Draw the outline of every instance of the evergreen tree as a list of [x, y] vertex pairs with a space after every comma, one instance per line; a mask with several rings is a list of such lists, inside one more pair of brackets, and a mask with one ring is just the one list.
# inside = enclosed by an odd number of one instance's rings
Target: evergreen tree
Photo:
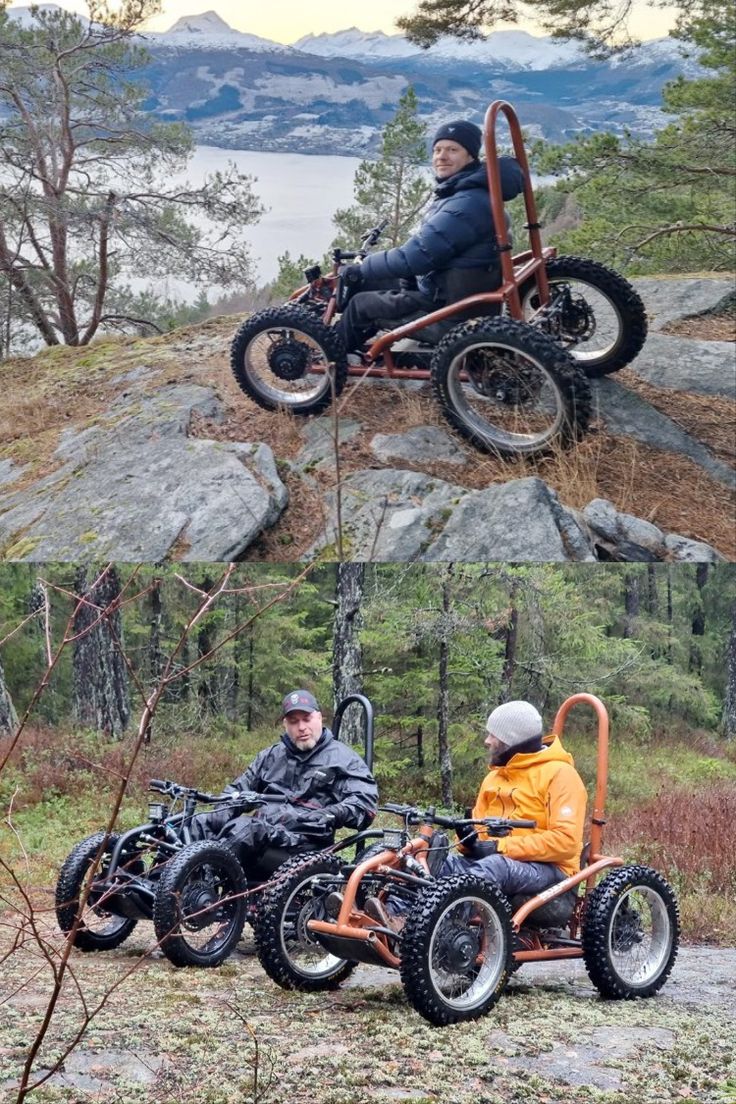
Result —
[[357, 247], [366, 231], [384, 221], [388, 223], [379, 244], [384, 248], [394, 246], [405, 240], [416, 228], [421, 213], [431, 194], [432, 184], [427, 168], [427, 132], [417, 118], [418, 102], [414, 89], [410, 85], [400, 98], [396, 113], [382, 132], [380, 155], [377, 160], [360, 162], [354, 178], [355, 205], [336, 211], [333, 220], [339, 232], [332, 245], [348, 249]]
[[277, 258], [278, 272], [275, 280], [267, 286], [266, 290], [269, 302], [275, 302], [280, 303], [287, 299], [298, 288], [304, 285], [305, 281], [304, 273], [306, 269], [312, 266], [315, 262], [300, 254], [298, 258], [292, 258], [288, 250]]
[[[89, 21], [50, 5], [32, 8], [29, 26], [8, 17], [0, 0], [0, 304], [5, 323], [4, 346], [21, 345], [34, 334], [48, 344], [86, 345], [101, 327], [158, 325], [155, 308], [140, 316], [146, 301], [130, 291], [129, 280], [143, 271], [151, 280], [182, 276], [198, 286], [241, 284], [251, 281], [251, 264], [242, 229], [260, 217], [261, 208], [251, 189], [252, 181], [232, 166], [207, 178], [201, 188], [173, 178], [184, 170], [192, 151], [192, 136], [184, 126], [160, 123], [147, 108], [147, 90], [132, 78], [149, 59], [134, 37], [137, 26], [156, 9], [156, 0], [122, 0], [114, 16], [104, 0], [89, 0]], [[206, 216], [197, 224], [191, 219], [198, 214]]]
[[733, 269], [736, 230], [736, 125], [732, 108], [736, 98], [736, 13], [732, 5], [721, 0], [706, 0], [698, 17], [681, 19], [678, 34], [697, 50], [700, 62], [711, 74], [697, 79], [680, 78], [663, 89], [663, 107], [677, 117], [649, 142], [628, 135], [622, 138], [609, 134], [598, 134], [563, 147], [536, 146], [534, 160], [541, 172], [562, 172], [565, 179], [542, 196], [541, 208], [545, 222], [553, 224], [560, 196], [571, 195], [576, 207], [575, 228], [551, 235], [551, 242], [566, 252], [591, 253], [632, 273]]

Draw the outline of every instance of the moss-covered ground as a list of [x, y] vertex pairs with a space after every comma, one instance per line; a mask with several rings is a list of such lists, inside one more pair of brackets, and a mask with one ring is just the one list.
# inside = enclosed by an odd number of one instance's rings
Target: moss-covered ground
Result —
[[[651, 1001], [601, 1002], [577, 963], [522, 969], [487, 1017], [470, 1024], [434, 1029], [412, 1010], [395, 975], [362, 965], [340, 991], [312, 994], [285, 992], [274, 986], [260, 969], [249, 935], [223, 967], [213, 970], [176, 969], [165, 959], [139, 957], [150, 945], [151, 927], [141, 923], [124, 947], [102, 954], [72, 953], [72, 969], [35, 1069], [47, 1070], [75, 1035], [83, 1019], [80, 990], [90, 1010], [105, 1000], [61, 1072], [30, 1094], [40, 1104], [81, 1104], [85, 1100], [125, 1104], [226, 1104], [293, 1102], [297, 1104], [383, 1104], [400, 1099], [422, 1104], [726, 1104], [735, 1100], [736, 998], [728, 976], [736, 966], [736, 951], [698, 953], [685, 949], [668, 985]], [[2, 962], [3, 1016], [0, 1022], [0, 1100], [14, 1101], [21, 1066], [45, 1009], [52, 975], [31, 941]], [[3, 926], [3, 944], [11, 933]]]

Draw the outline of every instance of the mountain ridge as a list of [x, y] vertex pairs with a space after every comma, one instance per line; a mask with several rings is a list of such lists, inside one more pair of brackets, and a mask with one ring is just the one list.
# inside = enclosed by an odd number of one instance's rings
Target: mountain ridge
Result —
[[[447, 118], [463, 116], [481, 124], [489, 101], [501, 98], [513, 103], [529, 137], [561, 142], [605, 130], [649, 138], [670, 119], [661, 109], [661, 89], [667, 81], [698, 71], [696, 63], [681, 56], [679, 44], [670, 39], [652, 40], [626, 56], [606, 61], [590, 60], [575, 43], [535, 37], [524, 31], [497, 31], [478, 44], [447, 40], [424, 52], [397, 35], [348, 29], [330, 34], [307, 35], [288, 46], [233, 29], [213, 10], [178, 19], [169, 30], [140, 36], [152, 59], [142, 73], [151, 88], [146, 108], [163, 120], [187, 122], [199, 143], [225, 148], [370, 157], [378, 151], [382, 129], [394, 115], [399, 98], [411, 83], [417, 94], [419, 115], [429, 134]], [[27, 22], [29, 9], [9, 8], [9, 15]]]

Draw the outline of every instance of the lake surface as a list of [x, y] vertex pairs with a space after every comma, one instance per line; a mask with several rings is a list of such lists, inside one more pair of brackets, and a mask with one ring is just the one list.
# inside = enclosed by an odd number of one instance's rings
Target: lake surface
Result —
[[320, 261], [335, 236], [332, 216], [338, 208], [351, 205], [353, 201], [353, 178], [360, 160], [352, 157], [322, 156], [223, 149], [211, 146], [197, 146], [185, 176], [194, 184], [201, 184], [205, 176], [234, 162], [239, 170], [257, 178], [252, 188], [267, 211], [255, 225], [247, 227], [245, 231], [257, 269], [257, 281], [260, 285], [274, 278], [278, 271], [277, 258], [288, 250], [295, 259], [301, 254]]

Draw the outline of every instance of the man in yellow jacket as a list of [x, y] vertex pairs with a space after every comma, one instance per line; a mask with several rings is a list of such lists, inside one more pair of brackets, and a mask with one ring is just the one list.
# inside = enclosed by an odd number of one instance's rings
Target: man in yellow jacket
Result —
[[490, 769], [481, 785], [472, 816], [479, 818], [495, 816], [536, 821], [535, 829], [516, 829], [508, 836], [496, 839], [484, 839], [475, 835], [462, 841], [462, 854], [449, 854], [440, 874], [471, 872], [496, 882], [507, 896], [536, 894], [579, 870], [587, 796], [570, 754], [564, 750], [558, 737], [545, 737], [542, 719], [534, 705], [524, 701], [512, 701], [497, 707], [487, 719], [485, 744], [489, 751]]

